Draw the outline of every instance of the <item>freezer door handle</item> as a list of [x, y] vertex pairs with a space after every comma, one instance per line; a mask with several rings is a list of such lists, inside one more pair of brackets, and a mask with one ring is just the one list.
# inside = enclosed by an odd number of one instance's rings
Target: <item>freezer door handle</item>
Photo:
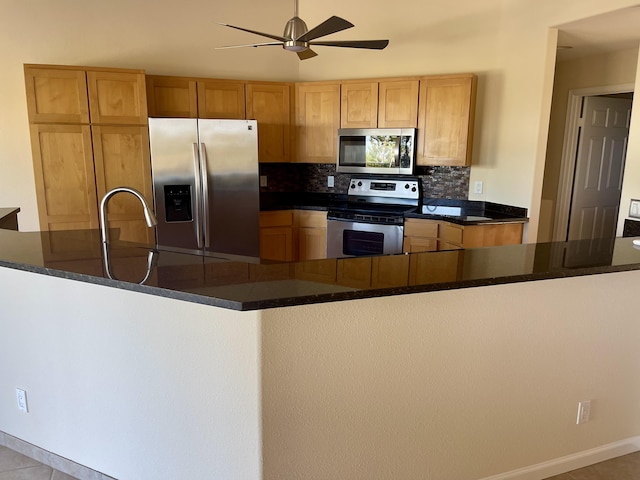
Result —
[[202, 179], [198, 150], [198, 143], [192, 143], [192, 154], [196, 179], [195, 180], [195, 200], [194, 216], [196, 235], [198, 249], [203, 249], [203, 237], [201, 227], [202, 192]]
[[210, 248], [210, 241], [211, 235], [209, 221], [210, 216], [209, 213], [208, 170], [206, 145], [204, 143], [200, 143], [200, 162], [202, 185], [203, 222], [204, 236], [205, 249]]

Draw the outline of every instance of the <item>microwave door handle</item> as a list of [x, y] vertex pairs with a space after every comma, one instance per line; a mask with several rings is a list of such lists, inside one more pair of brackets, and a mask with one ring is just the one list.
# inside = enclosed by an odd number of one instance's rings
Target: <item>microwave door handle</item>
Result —
[[200, 164], [198, 153], [198, 148], [197, 143], [192, 143], [192, 157], [194, 165], [195, 177], [195, 200], [194, 217], [197, 246], [198, 249], [203, 248], [203, 239], [201, 227], [201, 220], [202, 190]]
[[204, 242], [205, 249], [210, 248], [210, 242], [211, 234], [210, 230], [209, 205], [208, 164], [206, 145], [201, 142], [200, 145], [200, 161], [202, 188], [203, 194], [202, 194]]

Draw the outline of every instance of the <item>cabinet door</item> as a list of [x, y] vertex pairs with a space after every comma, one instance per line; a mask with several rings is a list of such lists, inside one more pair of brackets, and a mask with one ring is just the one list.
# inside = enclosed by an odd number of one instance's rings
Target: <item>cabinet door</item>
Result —
[[25, 66], [25, 84], [29, 119], [30, 123], [62, 123], [89, 124], [89, 107], [87, 91], [86, 75], [84, 71], [67, 69], [60, 70]]
[[419, 84], [418, 80], [408, 80], [406, 81], [398, 81], [380, 82], [379, 87], [378, 127], [383, 128], [416, 128], [418, 116], [418, 102]]
[[293, 211], [289, 210], [282, 210], [280, 211], [269, 211], [260, 213], [260, 257], [264, 259], [287, 261], [293, 261], [294, 257], [293, 236]]
[[326, 238], [326, 229], [302, 227], [298, 231], [299, 260], [309, 260], [326, 258], [327, 245]]
[[341, 109], [340, 118], [341, 128], [376, 128], [378, 125], [378, 82], [368, 82], [366, 83], [342, 83], [341, 88]]
[[245, 83], [240, 81], [230, 80], [199, 80], [197, 83], [198, 107], [198, 118], [231, 119], [245, 119]]
[[147, 111], [145, 77], [143, 73], [88, 71], [87, 76], [91, 123], [96, 124], [118, 124], [122, 125], [131, 124], [143, 125], [148, 123], [148, 115]]
[[31, 126], [31, 142], [40, 226], [41, 230], [58, 230], [91, 229], [98, 227], [97, 199], [90, 127], [81, 125], [48, 125], [36, 124]]
[[291, 118], [290, 95], [291, 86], [287, 84], [248, 83], [246, 87], [246, 118], [258, 120], [258, 153], [260, 162], [288, 162], [290, 158], [290, 140]]
[[182, 77], [146, 76], [146, 87], [148, 111], [150, 117], [193, 118], [197, 118], [198, 114], [197, 107], [197, 93], [196, 80]]
[[475, 75], [461, 75], [459, 76], [426, 78], [420, 81], [417, 152], [416, 164], [420, 166], [431, 165], [464, 166], [471, 164], [471, 154], [475, 103], [476, 79]]
[[[141, 192], [151, 207], [153, 203], [148, 131], [147, 127], [127, 126], [93, 126], [93, 134], [94, 156], [97, 192], [99, 201], [111, 189], [122, 186], [133, 188]], [[119, 228], [119, 240], [150, 244], [155, 244], [155, 230], [146, 226], [142, 206], [137, 198], [127, 193], [119, 193], [110, 200], [108, 206], [108, 223], [110, 228]]]
[[295, 97], [296, 115], [296, 122], [297, 162], [316, 163], [335, 163], [337, 152], [337, 132], [340, 125], [340, 83], [323, 83], [321, 84], [297, 84]]

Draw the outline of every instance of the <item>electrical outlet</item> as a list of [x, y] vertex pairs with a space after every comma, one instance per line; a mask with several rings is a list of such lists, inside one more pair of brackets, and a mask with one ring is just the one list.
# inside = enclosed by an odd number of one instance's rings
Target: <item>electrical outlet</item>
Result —
[[483, 192], [483, 182], [481, 181], [475, 181], [474, 186], [474, 194], [482, 194]]
[[267, 187], [267, 176], [265, 175], [261, 175], [259, 178], [259, 183], [260, 187]]
[[333, 188], [334, 186], [334, 176], [328, 176], [327, 179], [327, 185], [329, 188]]
[[590, 418], [590, 411], [591, 401], [589, 400], [579, 402], [577, 415], [576, 424], [580, 424], [588, 422]]
[[21, 411], [28, 413], [28, 407], [27, 402], [26, 391], [22, 389], [18, 388], [16, 388], [16, 396], [18, 408]]

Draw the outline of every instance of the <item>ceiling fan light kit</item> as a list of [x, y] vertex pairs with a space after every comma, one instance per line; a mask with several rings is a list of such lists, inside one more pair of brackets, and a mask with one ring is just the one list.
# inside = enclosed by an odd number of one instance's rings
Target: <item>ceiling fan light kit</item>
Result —
[[354, 27], [353, 23], [336, 16], [331, 17], [309, 31], [306, 23], [297, 16], [297, 0], [294, 0], [294, 17], [287, 22], [282, 36], [261, 32], [223, 23], [218, 23], [221, 25], [276, 40], [275, 42], [268, 42], [218, 47], [216, 49], [248, 47], [273, 46], [280, 45], [283, 49], [297, 53], [301, 61], [318, 55], [309, 47], [314, 46], [325, 46], [382, 50], [388, 45], [389, 41], [385, 40], [341, 41], [313, 41], [319, 38]]

